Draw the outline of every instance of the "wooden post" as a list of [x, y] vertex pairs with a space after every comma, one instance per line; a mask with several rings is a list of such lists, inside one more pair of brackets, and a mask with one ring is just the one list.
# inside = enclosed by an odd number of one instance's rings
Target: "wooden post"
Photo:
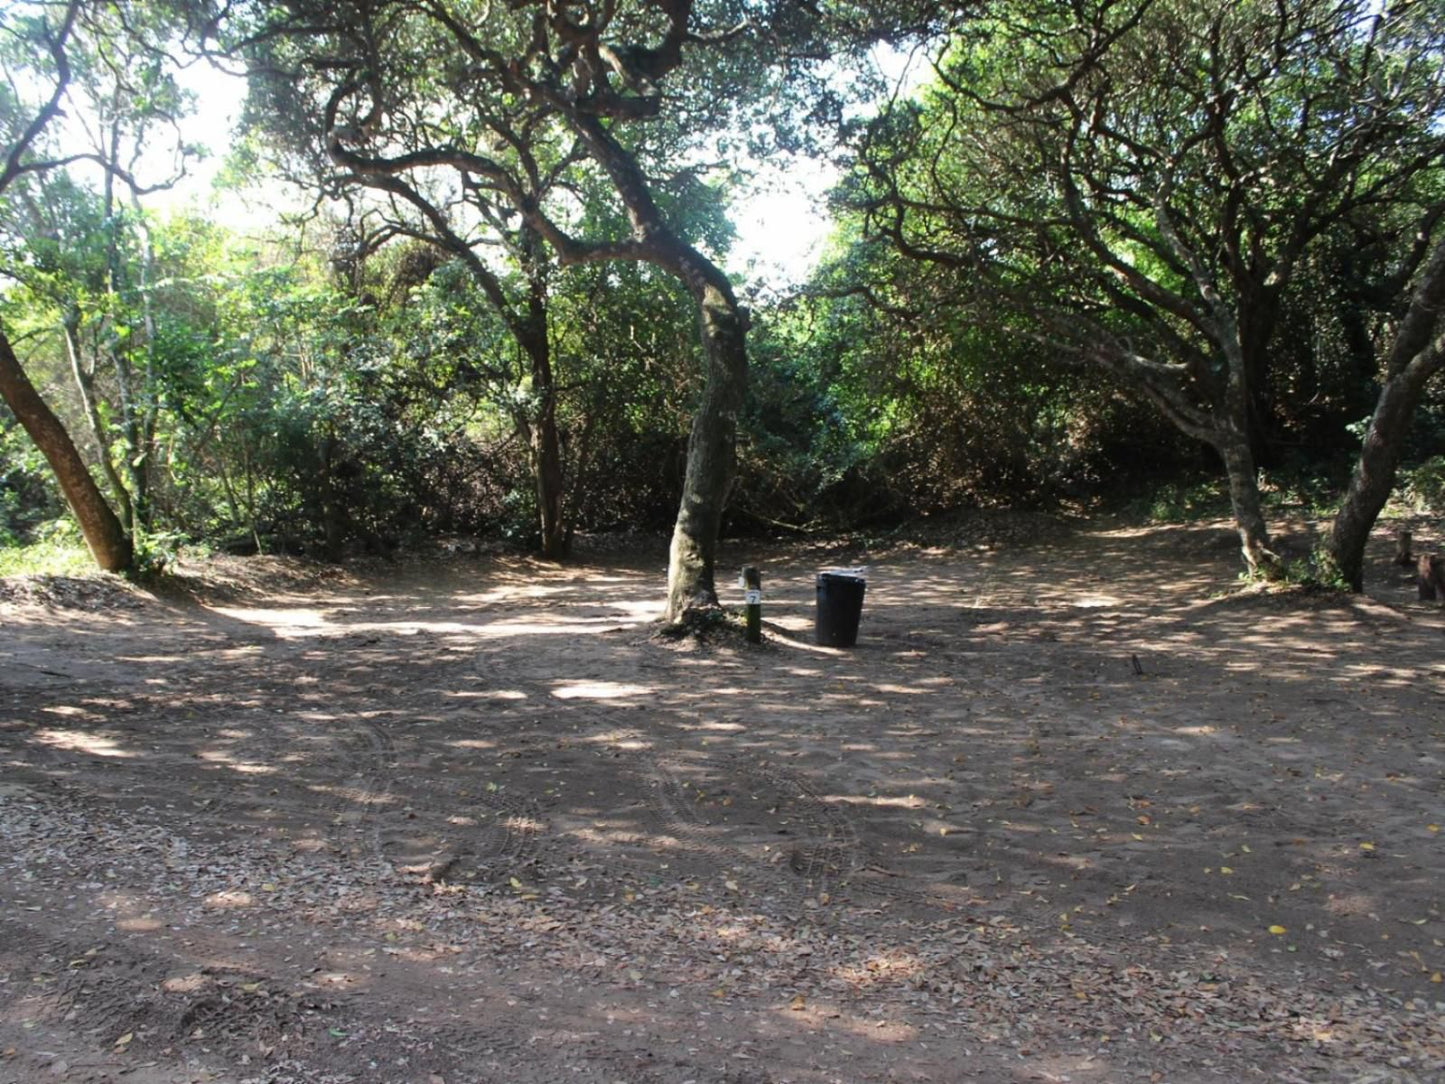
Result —
[[1406, 529], [1402, 529], [1397, 534], [1397, 551], [1395, 563], [1402, 567], [1408, 567], [1415, 563], [1412, 553], [1412, 532]]
[[746, 617], [746, 640], [750, 643], [761, 643], [761, 573], [755, 566], [747, 566], [742, 571], [742, 578], [745, 589]]
[[1417, 569], [1418, 579], [1417, 583], [1420, 600], [1435, 600], [1445, 594], [1445, 558], [1435, 554], [1423, 554], [1418, 558]]

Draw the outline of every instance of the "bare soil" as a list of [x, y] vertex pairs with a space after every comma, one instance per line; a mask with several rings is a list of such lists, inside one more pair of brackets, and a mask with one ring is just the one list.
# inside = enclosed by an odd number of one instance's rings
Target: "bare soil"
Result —
[[[112, 580], [2, 581], [0, 600], [0, 1082], [523, 1082], [761, 1084], [885, 1081], [1437, 1081], [1445, 1079], [1445, 925], [1441, 911], [1445, 610], [1420, 601], [1383, 533], [1370, 557], [1371, 596], [1240, 590], [1232, 536], [1219, 524], [1137, 530], [1013, 519], [945, 534], [936, 548], [735, 547], [726, 562], [763, 564], [768, 642], [751, 648], [732, 633], [676, 644], [654, 638], [664, 553], [652, 543], [592, 548], [566, 567], [498, 556], [456, 556], [344, 571], [269, 559], [183, 566], [187, 594], [156, 596]], [[870, 564], [861, 640], [852, 651], [811, 645], [816, 570]]]

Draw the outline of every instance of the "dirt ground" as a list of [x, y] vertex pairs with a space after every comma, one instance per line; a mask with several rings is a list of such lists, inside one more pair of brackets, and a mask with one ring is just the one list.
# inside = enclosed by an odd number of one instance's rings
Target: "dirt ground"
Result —
[[[194, 594], [157, 597], [106, 579], [0, 583], [0, 1081], [627, 1084], [764, 1084], [884, 1081], [1437, 1081], [1445, 1079], [1445, 853], [1445, 610], [1419, 601], [1382, 533], [1368, 569], [1372, 597], [1240, 591], [1233, 541], [1221, 524], [1134, 530], [1014, 519], [947, 537], [939, 547], [732, 546], [724, 565], [763, 565], [768, 642], [667, 642], [648, 635], [659, 609], [663, 552], [657, 544], [593, 546], [566, 567], [501, 556], [449, 556], [344, 572], [267, 558], [182, 567]], [[870, 564], [860, 644], [846, 652], [811, 645], [815, 571]]]

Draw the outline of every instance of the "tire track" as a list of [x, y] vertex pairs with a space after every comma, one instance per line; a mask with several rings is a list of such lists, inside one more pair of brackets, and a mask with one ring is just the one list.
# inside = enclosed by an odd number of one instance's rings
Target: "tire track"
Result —
[[791, 884], [798, 891], [816, 892], [841, 882], [863, 863], [857, 833], [849, 817], [834, 804], [824, 800], [796, 773], [737, 754], [698, 764], [683, 765], [659, 758], [652, 763], [649, 803], [654, 818], [666, 832], [678, 838], [694, 857], [726, 864], [751, 881], [765, 883], [770, 889]]

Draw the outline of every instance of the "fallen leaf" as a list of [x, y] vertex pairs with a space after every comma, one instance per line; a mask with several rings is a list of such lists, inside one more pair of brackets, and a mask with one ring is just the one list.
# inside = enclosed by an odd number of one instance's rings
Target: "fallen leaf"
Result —
[[1269, 933], [1277, 936], [1284, 935], [1287, 931], [1286, 927], [1279, 925], [1271, 925], [1268, 929]]
[[134, 1037], [133, 1032], [127, 1032], [115, 1041], [115, 1047], [122, 1047], [130, 1043]]
[[804, 996], [799, 994], [792, 999], [789, 1005], [790, 1011], [803, 1011], [806, 1007], [806, 1000]]

